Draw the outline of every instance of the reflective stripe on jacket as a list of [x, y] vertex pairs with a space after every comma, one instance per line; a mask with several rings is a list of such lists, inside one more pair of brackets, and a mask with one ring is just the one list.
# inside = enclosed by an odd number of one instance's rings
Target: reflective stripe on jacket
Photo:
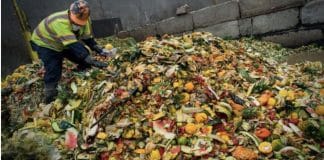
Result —
[[81, 39], [87, 39], [92, 37], [91, 30], [91, 24], [90, 19], [86, 25], [81, 27], [78, 33], [75, 34], [72, 30], [72, 26], [68, 15], [68, 10], [64, 10], [66, 11], [63, 11], [52, 14], [40, 22], [40, 23], [35, 29], [32, 35], [32, 36], [31, 40], [36, 44], [42, 47], [48, 48], [60, 52], [65, 49], [67, 45], [74, 43]]

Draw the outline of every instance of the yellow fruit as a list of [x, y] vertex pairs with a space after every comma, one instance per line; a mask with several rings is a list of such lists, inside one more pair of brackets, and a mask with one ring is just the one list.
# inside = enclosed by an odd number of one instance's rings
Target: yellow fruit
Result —
[[231, 139], [230, 138], [227, 132], [218, 132], [217, 134], [220, 138], [226, 142], [227, 142]]
[[233, 157], [237, 159], [238, 160], [254, 160], [258, 159], [258, 154], [256, 153], [251, 149], [240, 146], [239, 146], [237, 147], [236, 147], [234, 151], [232, 153]]
[[290, 116], [291, 119], [298, 119], [298, 114], [296, 112], [292, 112]]
[[160, 78], [162, 77], [157, 77], [153, 79], [153, 83], [160, 83], [162, 79]]
[[235, 87], [231, 84], [227, 83], [224, 83], [223, 86], [224, 89], [227, 90], [234, 90]]
[[290, 90], [289, 92], [288, 90], [287, 99], [288, 100], [294, 100], [295, 98], [295, 92]]
[[213, 127], [211, 126], [204, 126], [199, 130], [204, 134], [211, 134], [212, 130]]
[[272, 107], [275, 106], [276, 102], [276, 99], [271, 97], [271, 99], [270, 97], [267, 103], [267, 107], [268, 106]]
[[195, 117], [196, 122], [200, 123], [206, 121], [208, 117], [207, 116], [205, 113], [197, 113], [196, 112]]
[[109, 50], [113, 49], [113, 45], [109, 43], [105, 45], [105, 49]]
[[107, 134], [103, 132], [99, 132], [97, 135], [97, 138], [100, 139], [106, 139], [108, 135]]
[[136, 153], [141, 154], [145, 154], [145, 149], [137, 149], [133, 151]]
[[182, 86], [182, 83], [180, 82], [174, 82], [173, 84], [173, 88], [178, 88]]
[[153, 160], [160, 160], [161, 158], [161, 156], [159, 150], [155, 149], [157, 150], [153, 150], [150, 154], [150, 158], [148, 159]]
[[258, 100], [263, 107], [266, 103], [267, 104], [268, 101], [271, 97], [269, 94], [265, 93], [261, 95], [258, 99]]
[[188, 43], [192, 43], [192, 40], [190, 36], [188, 35], [184, 35], [183, 38], [184, 41]]
[[259, 144], [261, 145], [258, 146], [259, 151], [265, 154], [268, 154], [272, 152], [272, 147], [271, 143], [267, 142], [263, 142]]
[[189, 102], [190, 98], [190, 95], [187, 93], [182, 93], [181, 96], [182, 97], [181, 102], [184, 103], [185, 103]]
[[123, 136], [124, 138], [128, 139], [133, 137], [135, 133], [135, 130], [133, 129], [131, 129], [127, 131]]
[[221, 71], [217, 73], [217, 76], [221, 78], [222, 77], [225, 75], [226, 71], [227, 70], [221, 70]]
[[282, 97], [286, 97], [288, 95], [288, 91], [283, 89], [284, 90], [280, 90], [279, 93], [279, 95]]
[[185, 127], [185, 129], [186, 133], [191, 134], [193, 134], [197, 132], [197, 126], [196, 125], [192, 123], [188, 123]]
[[189, 92], [193, 90], [194, 88], [194, 84], [191, 82], [189, 82], [185, 84], [185, 90]]
[[322, 104], [323, 105], [319, 105], [315, 108], [315, 112], [319, 115], [322, 116], [324, 116], [324, 105]]

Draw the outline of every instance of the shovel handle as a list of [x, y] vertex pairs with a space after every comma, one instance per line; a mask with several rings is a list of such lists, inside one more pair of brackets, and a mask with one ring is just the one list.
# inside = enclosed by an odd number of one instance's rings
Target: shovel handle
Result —
[[[98, 123], [104, 119], [107, 115], [111, 113], [113, 108], [115, 107], [111, 106], [110, 106], [106, 112], [94, 123], [90, 126], [90, 129], [97, 125]], [[134, 89], [129, 92], [130, 94], [130, 96], [129, 97], [121, 101], [123, 102], [127, 101], [125, 100], [128, 99], [127, 100], [136, 93], [136, 92], [138, 88], [136, 88]]]
[[97, 125], [100, 121], [101, 121], [110, 113], [111, 113], [113, 107], [109, 107], [109, 108], [97, 121], [91, 125], [90, 129]]

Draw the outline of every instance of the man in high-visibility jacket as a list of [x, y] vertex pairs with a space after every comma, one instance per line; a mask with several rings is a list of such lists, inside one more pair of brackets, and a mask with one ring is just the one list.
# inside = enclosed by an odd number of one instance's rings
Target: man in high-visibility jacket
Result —
[[107, 64], [93, 59], [83, 44], [86, 44], [90, 49], [103, 56], [107, 53], [102, 48], [98, 46], [92, 36], [90, 16], [90, 11], [88, 3], [83, 0], [78, 0], [71, 4], [70, 9], [52, 14], [40, 22], [40, 23], [35, 29], [32, 35], [31, 42], [32, 47], [38, 54], [44, 65], [45, 69], [44, 81], [45, 83], [45, 103], [49, 103], [54, 100], [58, 93], [57, 88], [62, 72], [62, 62], [64, 58], [66, 58], [71, 61], [78, 64], [78, 68], [83, 69], [92, 66], [102, 68], [107, 66]]

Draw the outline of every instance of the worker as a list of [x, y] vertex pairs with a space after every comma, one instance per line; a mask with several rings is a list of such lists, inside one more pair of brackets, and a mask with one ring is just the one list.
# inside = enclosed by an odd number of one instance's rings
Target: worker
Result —
[[104, 56], [108, 54], [102, 47], [98, 46], [92, 35], [89, 4], [83, 0], [79, 0], [72, 3], [69, 9], [61, 12], [53, 13], [40, 22], [33, 32], [31, 42], [32, 47], [38, 54], [44, 65], [45, 71], [44, 79], [45, 87], [44, 94], [45, 92], [45, 103], [47, 104], [55, 100], [58, 93], [57, 88], [62, 72], [62, 64], [64, 57], [75, 63], [78, 64], [78, 69], [82, 70], [94, 66], [100, 68], [107, 67], [107, 64], [96, 60], [91, 57], [89, 51], [83, 44], [85, 44], [92, 50], [98, 54]]

